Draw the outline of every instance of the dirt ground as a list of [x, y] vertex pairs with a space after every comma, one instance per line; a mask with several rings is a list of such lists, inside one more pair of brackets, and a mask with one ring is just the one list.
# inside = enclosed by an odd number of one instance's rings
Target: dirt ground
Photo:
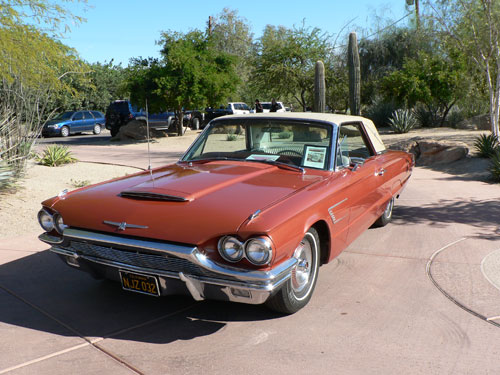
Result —
[[[36, 216], [42, 201], [57, 194], [64, 189], [73, 190], [81, 185], [91, 184], [137, 172], [137, 168], [80, 162], [59, 167], [47, 167], [38, 165], [32, 161], [28, 164], [25, 178], [19, 182], [19, 189], [15, 193], [0, 195], [0, 239], [5, 238], [16, 237], [27, 232], [41, 231]], [[488, 181], [489, 175], [488, 168], [489, 164], [488, 160], [478, 158], [474, 156], [473, 145], [475, 138], [486, 132], [440, 128], [438, 129], [418, 129], [406, 134], [394, 134], [388, 131], [382, 130], [381, 135], [387, 147], [405, 140], [420, 139], [424, 138], [442, 140], [454, 140], [467, 143], [471, 151], [471, 156], [458, 162], [430, 169], [442, 171], [455, 176], [460, 179]], [[172, 152], [182, 152], [187, 149], [200, 132], [188, 131], [184, 137], [168, 137], [155, 140], [151, 145], [151, 151], [168, 150]], [[119, 142], [107, 142], [106, 146], [110, 148], [137, 150], [144, 150], [145, 143]]]

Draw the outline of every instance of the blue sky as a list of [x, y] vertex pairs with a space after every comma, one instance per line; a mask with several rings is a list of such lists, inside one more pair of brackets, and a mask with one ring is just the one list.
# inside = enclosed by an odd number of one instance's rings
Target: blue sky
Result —
[[353, 0], [347, 1], [323, 0], [309, 1], [305, 0], [271, 1], [256, 0], [243, 2], [231, 2], [227, 0], [196, 1], [146, 0], [88, 0], [89, 7], [84, 12], [81, 5], [74, 5], [70, 8], [75, 14], [86, 17], [87, 23], [71, 26], [71, 31], [65, 34], [62, 40], [65, 44], [75, 48], [83, 59], [91, 63], [109, 61], [113, 58], [115, 63], [121, 63], [125, 67], [131, 57], [159, 57], [159, 46], [154, 43], [160, 38], [160, 32], [170, 30], [186, 32], [192, 29], [205, 29], [208, 17], [217, 15], [225, 7], [238, 11], [239, 16], [246, 18], [255, 37], [259, 37], [267, 24], [290, 27], [301, 24], [304, 18], [307, 26], [317, 27], [331, 34], [338, 34], [349, 21], [354, 20], [344, 31], [374, 32], [381, 23], [380, 19], [396, 21], [406, 14], [405, 0]]

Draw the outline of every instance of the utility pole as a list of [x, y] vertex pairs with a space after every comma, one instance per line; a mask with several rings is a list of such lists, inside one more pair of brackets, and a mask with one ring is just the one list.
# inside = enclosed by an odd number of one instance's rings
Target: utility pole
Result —
[[419, 28], [420, 26], [419, 5], [419, 0], [406, 0], [406, 3], [408, 6], [415, 5], [416, 27], [418, 31]]

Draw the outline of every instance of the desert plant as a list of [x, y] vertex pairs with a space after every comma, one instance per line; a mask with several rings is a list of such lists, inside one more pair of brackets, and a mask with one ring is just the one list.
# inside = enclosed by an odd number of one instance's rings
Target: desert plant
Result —
[[392, 102], [386, 102], [379, 98], [378, 98], [364, 111], [363, 115], [373, 121], [377, 128], [382, 127], [389, 126], [389, 121], [394, 111], [399, 108]]
[[411, 110], [405, 110], [401, 109], [395, 111], [392, 116], [389, 120], [389, 123], [393, 131], [397, 133], [408, 133], [416, 124], [416, 118]]
[[52, 167], [75, 162], [78, 160], [72, 156], [70, 151], [67, 146], [57, 145], [49, 145], [42, 153], [41, 155], [37, 155], [36, 158], [39, 164]]
[[435, 126], [438, 122], [438, 120], [435, 113], [424, 106], [423, 105], [419, 105], [415, 107], [414, 112], [418, 125], [421, 127], [427, 128]]
[[488, 158], [493, 156], [498, 148], [499, 144], [497, 138], [492, 134], [487, 135], [483, 134], [475, 139], [474, 146], [480, 157], [484, 158]]
[[348, 51], [347, 56], [349, 76], [349, 103], [350, 113], [353, 115], [360, 115], [360, 107], [361, 103], [360, 94], [361, 79], [360, 74], [360, 60], [359, 56], [357, 40], [357, 36], [355, 32], [351, 32], [349, 35]]
[[13, 173], [12, 171], [6, 163], [0, 161], [0, 191], [10, 186], [12, 182]]
[[236, 141], [237, 139], [237, 135], [235, 134], [229, 133], [231, 134], [227, 134], [226, 140], [229, 141]]
[[494, 153], [491, 157], [490, 172], [494, 181], [500, 182], [500, 147], [497, 147], [496, 151]]
[[72, 186], [76, 188], [79, 188], [84, 187], [90, 185], [91, 182], [88, 180], [75, 180], [71, 179], [70, 181]]
[[325, 112], [325, 94], [326, 90], [325, 85], [325, 72], [324, 63], [321, 61], [317, 61], [315, 67], [314, 93], [314, 112], [318, 112], [323, 113]]

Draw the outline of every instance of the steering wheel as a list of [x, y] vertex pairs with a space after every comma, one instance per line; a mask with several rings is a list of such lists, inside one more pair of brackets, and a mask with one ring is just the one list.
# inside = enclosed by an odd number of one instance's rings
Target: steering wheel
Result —
[[285, 149], [287, 150], [282, 150], [277, 152], [278, 155], [285, 155], [292, 156], [296, 155], [302, 157], [302, 154], [300, 152], [293, 150]]

